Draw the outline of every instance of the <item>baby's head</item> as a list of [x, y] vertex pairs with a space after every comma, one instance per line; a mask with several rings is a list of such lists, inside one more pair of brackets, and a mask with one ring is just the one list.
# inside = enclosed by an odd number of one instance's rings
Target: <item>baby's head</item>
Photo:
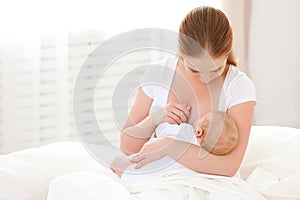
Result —
[[215, 111], [217, 112], [209, 112], [205, 114], [193, 123], [193, 126], [195, 130], [195, 133], [200, 145], [207, 151], [213, 154], [218, 155], [223, 155], [227, 154], [236, 146], [238, 138], [238, 131], [235, 123], [233, 119], [227, 114], [223, 112]]

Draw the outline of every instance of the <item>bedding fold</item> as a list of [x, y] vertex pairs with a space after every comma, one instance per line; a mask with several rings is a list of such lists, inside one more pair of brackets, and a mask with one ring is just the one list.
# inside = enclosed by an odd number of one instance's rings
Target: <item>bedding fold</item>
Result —
[[116, 178], [115, 174], [108, 175], [107, 171], [103, 172], [95, 171], [89, 171], [71, 174], [60, 177], [54, 180], [49, 187], [48, 200], [64, 200], [66, 199], [79, 200], [88, 199], [82, 197], [88, 197], [89, 200], [108, 199], [116, 200], [119, 199], [146, 200], [160, 199], [197, 200], [222, 200], [226, 199], [237, 200], [243, 200], [247, 199], [252, 200], [264, 200], [265, 198], [254, 189], [252, 188], [239, 177], [226, 177], [197, 173], [187, 169], [178, 169], [163, 174], [155, 178], [144, 183], [131, 185], [123, 184], [120, 179]]

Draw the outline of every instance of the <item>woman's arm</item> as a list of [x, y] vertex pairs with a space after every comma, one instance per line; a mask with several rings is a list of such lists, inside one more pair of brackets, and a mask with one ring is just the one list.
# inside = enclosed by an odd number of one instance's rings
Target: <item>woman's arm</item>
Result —
[[138, 166], [139, 168], [148, 163], [154, 161], [150, 159], [162, 156], [154, 156], [150, 153], [157, 154], [162, 154], [167, 155], [171, 157], [176, 160], [180, 163], [188, 168], [198, 172], [228, 176], [232, 176], [236, 173], [239, 168], [244, 156], [247, 147], [251, 125], [252, 123], [255, 102], [245, 102], [232, 107], [227, 111], [235, 121], [239, 132], [239, 136], [238, 143], [236, 147], [233, 151], [228, 154], [224, 156], [218, 156], [210, 154], [203, 158], [199, 158], [199, 152], [201, 151], [201, 147], [184, 142], [175, 140], [170, 138], [165, 138], [157, 141], [162, 144], [155, 144], [155, 148], [157, 149], [161, 148], [162, 150], [153, 152], [153, 148], [146, 143], [145, 147], [130, 161], [135, 162], [144, 161]]
[[126, 155], [139, 152], [143, 146], [151, 137], [157, 126], [161, 123], [165, 121], [172, 124], [178, 124], [182, 122], [186, 122], [190, 116], [190, 111], [188, 105], [184, 105], [177, 103], [171, 102], [167, 104], [164, 108], [161, 108], [149, 114], [150, 107], [151, 107], [153, 99], [149, 98], [140, 87], [137, 93], [136, 97], [125, 124], [122, 129], [120, 139], [120, 148]]
[[[138, 152], [144, 144], [146, 142], [149, 140], [155, 128], [150, 118], [148, 117], [150, 108], [153, 100], [146, 95], [140, 87], [135, 98], [135, 100], [132, 106], [128, 117], [121, 131], [120, 136], [120, 149], [127, 155]], [[136, 137], [126, 131], [128, 128], [130, 132], [130, 127], [134, 127], [140, 123], [141, 121], [141, 125], [140, 132], [145, 136], [143, 137]], [[144, 129], [141, 127], [145, 127]], [[132, 131], [135, 132], [135, 130]]]
[[[232, 176], [236, 173], [239, 168], [244, 156], [247, 146], [253, 117], [255, 102], [247, 102], [232, 107], [227, 111], [235, 121], [238, 129], [239, 135], [237, 146], [228, 154], [224, 156], [216, 156], [211, 154], [200, 160], [198, 156], [200, 149], [201, 148], [194, 145], [189, 146], [187, 150], [177, 161], [185, 166], [198, 172], [216, 174], [228, 176]], [[174, 158], [176, 155], [169, 151], [169, 155]], [[179, 144], [182, 146], [184, 144]]]

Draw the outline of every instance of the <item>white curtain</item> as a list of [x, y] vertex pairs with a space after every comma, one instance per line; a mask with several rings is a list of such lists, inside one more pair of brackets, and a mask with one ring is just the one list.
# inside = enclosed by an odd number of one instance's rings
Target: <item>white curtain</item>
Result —
[[249, 34], [248, 36], [249, 30], [250, 17], [251, 7], [251, 0], [238, 0], [240, 1], [232, 0], [223, 0], [222, 3], [222, 9], [226, 14], [228, 17], [233, 30], [234, 36], [233, 47], [235, 56], [237, 59], [239, 68], [245, 72], [248, 72], [248, 50]]
[[[7, 38], [0, 38], [2, 39], [0, 47], [0, 63], [1, 101], [0, 109], [1, 119], [0, 148], [1, 151], [25, 147], [29, 140], [32, 145], [36, 145], [39, 141], [37, 135], [39, 130], [37, 125], [39, 121], [39, 85], [40, 79], [39, 75], [40, 53], [40, 39], [34, 35], [21, 37], [21, 35], [13, 40], [7, 40]], [[10, 144], [10, 147], [7, 147], [6, 144]]]

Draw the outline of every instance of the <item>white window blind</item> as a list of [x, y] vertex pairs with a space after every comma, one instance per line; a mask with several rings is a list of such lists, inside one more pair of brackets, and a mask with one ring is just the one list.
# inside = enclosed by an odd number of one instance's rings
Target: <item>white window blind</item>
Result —
[[[105, 38], [103, 33], [95, 31], [87, 31], [79, 33], [43, 34], [38, 37], [32, 37], [35, 39], [21, 38], [26, 43], [18, 42], [11, 44], [1, 45], [0, 58], [0, 90], [1, 94], [0, 103], [0, 153], [2, 154], [34, 146], [37, 146], [57, 141], [78, 139], [75, 133], [76, 129], [74, 121], [72, 102], [75, 80], [79, 70], [83, 63], [88, 57], [93, 50], [101, 44]], [[112, 107], [111, 101], [114, 90], [120, 79], [134, 68], [147, 64], [172, 54], [157, 50], [143, 50], [131, 53], [121, 57], [110, 66], [103, 77], [99, 82], [95, 96], [95, 110], [82, 110], [81, 116], [94, 111], [100, 127], [106, 138], [118, 146], [119, 132], [119, 128], [120, 124], [116, 124], [113, 118]], [[102, 142], [97, 140], [97, 134], [87, 128], [84, 134], [91, 138], [91, 142]], [[150, 38], [131, 38], [132, 42], [138, 42], [142, 40], [164, 40], [158, 35], [154, 35]], [[80, 126], [88, 126], [90, 122], [88, 118]], [[96, 66], [91, 66], [91, 70], [97, 70]], [[129, 102], [127, 106], [131, 106], [129, 100], [123, 99]], [[89, 102], [92, 99], [82, 99]], [[143, 71], [139, 71], [136, 73], [143, 73]], [[134, 77], [141, 77], [138, 74]], [[86, 91], [92, 88], [85, 88]], [[116, 47], [122, 44], [118, 43]]]

